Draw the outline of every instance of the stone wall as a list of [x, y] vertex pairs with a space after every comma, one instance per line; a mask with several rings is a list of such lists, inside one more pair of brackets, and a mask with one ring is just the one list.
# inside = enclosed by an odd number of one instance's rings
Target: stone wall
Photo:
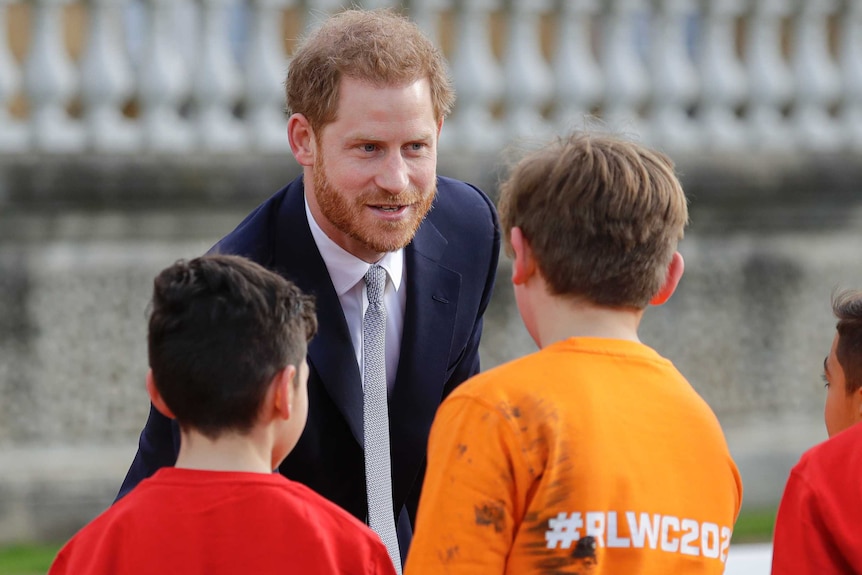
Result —
[[[291, 178], [297, 168], [285, 157], [95, 158], [20, 157], [0, 160], [0, 543], [23, 540], [61, 541], [110, 504], [132, 458], [149, 407], [143, 383], [146, 366], [145, 316], [153, 275], [178, 258], [199, 255], [236, 224], [250, 208]], [[862, 173], [855, 158], [740, 158], [680, 159], [680, 170], [692, 204], [692, 223], [680, 250], [686, 258], [686, 273], [677, 293], [667, 305], [647, 311], [641, 338], [674, 361], [718, 414], [746, 483], [745, 505], [752, 508], [777, 504], [788, 470], [803, 450], [826, 437], [821, 415], [824, 393], [819, 375], [835, 328], [828, 301], [835, 287], [862, 287], [862, 252], [858, 249], [862, 218], [862, 197], [854, 188]], [[482, 345], [485, 368], [535, 349], [514, 308], [508, 260], [503, 259]], [[489, 158], [441, 158], [441, 172], [472, 181], [493, 194], [501, 167]]]

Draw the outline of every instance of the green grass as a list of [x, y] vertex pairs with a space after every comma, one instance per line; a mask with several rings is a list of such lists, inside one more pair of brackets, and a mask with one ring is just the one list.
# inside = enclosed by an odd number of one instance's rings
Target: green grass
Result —
[[60, 544], [19, 544], [0, 547], [0, 575], [45, 575], [61, 546]]
[[775, 518], [777, 510], [774, 508], [761, 508], [763, 509], [742, 510], [734, 528], [732, 539], [732, 543], [744, 543], [767, 542], [771, 542], [774, 526]]

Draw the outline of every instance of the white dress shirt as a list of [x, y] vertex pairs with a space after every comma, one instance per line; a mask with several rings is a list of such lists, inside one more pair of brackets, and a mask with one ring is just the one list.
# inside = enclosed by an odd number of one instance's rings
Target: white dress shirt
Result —
[[[340, 301], [354, 348], [356, 359], [360, 374], [364, 374], [362, 349], [363, 317], [368, 305], [364, 277], [371, 265], [346, 251], [327, 236], [313, 217], [306, 198], [305, 203], [306, 215], [313, 238], [326, 266], [333, 285]], [[377, 262], [387, 273], [387, 282], [384, 294], [384, 304], [387, 312], [385, 341], [387, 389], [392, 393], [398, 366], [406, 300], [406, 285], [403, 281], [404, 257], [404, 250], [400, 249], [394, 252], [388, 252]]]

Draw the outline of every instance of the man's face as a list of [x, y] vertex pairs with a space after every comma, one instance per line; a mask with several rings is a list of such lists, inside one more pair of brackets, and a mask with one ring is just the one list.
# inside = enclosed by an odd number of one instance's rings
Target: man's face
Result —
[[329, 237], [347, 251], [368, 262], [377, 261], [384, 253], [402, 248], [410, 242], [431, 206], [436, 192], [437, 143], [441, 124], [434, 117], [428, 81], [424, 79], [407, 85], [379, 87], [350, 78], [343, 78], [340, 86], [337, 119], [316, 133], [316, 147], [311, 182], [305, 182], [309, 206], [318, 224]]
[[836, 352], [839, 340], [839, 336], [836, 332], [830, 352], [824, 363], [824, 375], [827, 381], [827, 396], [824, 411], [824, 416], [829, 438], [844, 430], [862, 419], [862, 388], [855, 390], [852, 394], [847, 395], [846, 380], [844, 371], [838, 360]]

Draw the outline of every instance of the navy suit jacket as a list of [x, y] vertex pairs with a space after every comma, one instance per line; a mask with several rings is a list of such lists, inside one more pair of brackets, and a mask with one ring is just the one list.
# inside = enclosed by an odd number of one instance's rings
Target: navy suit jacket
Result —
[[[389, 401], [394, 510], [403, 558], [409, 546], [424, 473], [428, 435], [437, 406], [455, 387], [479, 371], [479, 346], [483, 315], [491, 297], [500, 248], [500, 229], [493, 203], [477, 188], [453, 179], [438, 177], [438, 191], [433, 207], [405, 251], [405, 274], [407, 298], [398, 371]], [[360, 373], [341, 305], [310, 231], [304, 208], [303, 179], [299, 177], [256, 208], [239, 226], [215, 245], [211, 252], [243, 255], [286, 277], [316, 297], [319, 331], [308, 347], [309, 379], [309, 411], [307, 425], [297, 445], [278, 469], [287, 477], [305, 484], [364, 521], [367, 514], [363, 443], [363, 399]], [[178, 427], [151, 407], [149, 418], [140, 437], [139, 448], [117, 498], [161, 467], [175, 465], [180, 439]]]

